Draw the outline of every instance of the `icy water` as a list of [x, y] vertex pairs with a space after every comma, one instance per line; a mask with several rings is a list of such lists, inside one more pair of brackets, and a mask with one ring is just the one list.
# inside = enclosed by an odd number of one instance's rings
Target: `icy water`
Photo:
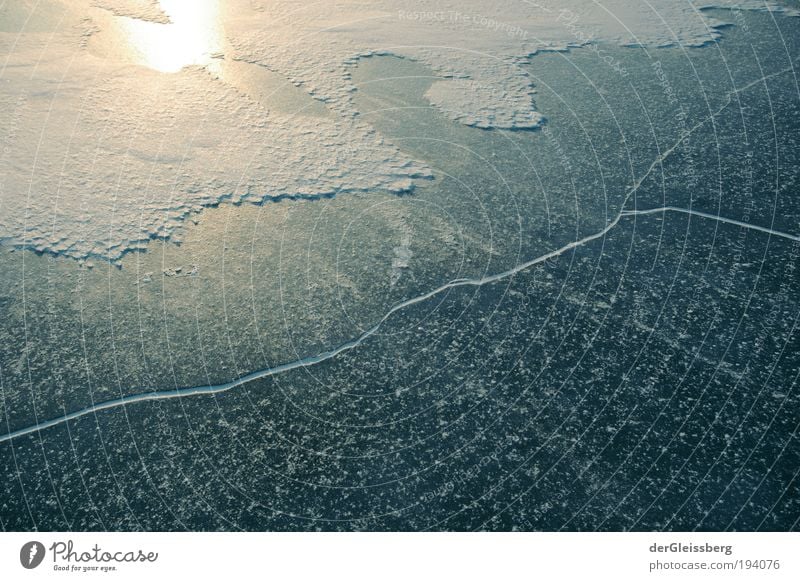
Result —
[[[358, 116], [436, 176], [405, 195], [376, 190], [316, 199], [219, 206], [197, 214], [180, 245], [153, 240], [145, 252], [123, 255], [118, 267], [97, 259], [86, 263], [5, 247], [0, 252], [0, 407], [0, 523], [3, 529], [382, 530], [790, 530], [798, 524], [798, 315], [800, 207], [797, 196], [800, 21], [770, 14], [720, 12], [716, 17], [733, 22], [720, 43], [696, 49], [601, 46], [605, 61], [594, 48], [538, 54], [524, 67], [534, 78], [536, 107], [548, 120], [539, 131], [488, 131], [456, 123], [423, 97], [437, 75], [422, 63], [390, 56], [362, 57], [352, 75]], [[12, 438], [3, 436], [70, 414], [76, 418]], [[278, 100], [286, 111], [306, 104], [288, 90]]]

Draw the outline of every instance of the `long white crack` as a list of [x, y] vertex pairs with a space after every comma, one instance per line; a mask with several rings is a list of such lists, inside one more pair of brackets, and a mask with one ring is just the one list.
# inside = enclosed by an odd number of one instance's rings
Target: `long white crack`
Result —
[[600, 231], [575, 241], [502, 272], [480, 278], [469, 278], [455, 279], [424, 294], [406, 300], [395, 305], [373, 326], [356, 338], [328, 351], [279, 365], [255, 371], [232, 381], [214, 385], [198, 386], [134, 394], [110, 400], [14, 431], [0, 436], [0, 443], [65, 423], [87, 415], [122, 406], [142, 402], [221, 393], [251, 382], [301, 368], [312, 366], [331, 359], [358, 346], [378, 331], [383, 324], [395, 313], [413, 305], [426, 301], [450, 289], [469, 286], [479, 287], [509, 278], [525, 270], [603, 237], [625, 217], [649, 215], [670, 212], [676, 212], [714, 220], [783, 238], [800, 243], [800, 236], [695, 210], [669, 206], [656, 208], [640, 210], [623, 210]]
[[625, 197], [615, 218], [599, 231], [518, 265], [508, 270], [480, 278], [463, 278], [450, 281], [424, 294], [403, 301], [395, 305], [373, 326], [354, 339], [344, 343], [333, 349], [290, 362], [252, 372], [229, 382], [213, 385], [188, 387], [138, 393], [98, 403], [70, 413], [1, 435], [0, 443], [5, 442], [74, 420], [87, 415], [118, 407], [141, 402], [222, 393], [251, 382], [294, 370], [319, 364], [357, 347], [378, 331], [383, 324], [395, 313], [413, 305], [423, 302], [451, 289], [470, 286], [479, 287], [509, 278], [523, 271], [605, 236], [610, 231], [625, 217], [653, 215], [658, 213], [675, 212], [718, 221], [797, 242], [800, 241], [800, 235], [795, 235], [701, 211], [671, 206], [648, 209], [624, 210], [627, 203], [653, 171], [663, 163], [686, 139], [729, 106], [734, 95], [762, 83], [771, 78], [791, 70], [785, 69], [753, 81], [728, 93], [725, 102], [712, 114], [681, 135], [674, 144], [655, 158], [644, 174], [633, 183]]
[[663, 206], [663, 207], [641, 210], [626, 210], [622, 212], [622, 216], [628, 216], [649, 215], [670, 212], [676, 212], [719, 221], [724, 223], [758, 231], [797, 242], [800, 241], [800, 236], [787, 233], [747, 222], [740, 221], [701, 211], [672, 206]]

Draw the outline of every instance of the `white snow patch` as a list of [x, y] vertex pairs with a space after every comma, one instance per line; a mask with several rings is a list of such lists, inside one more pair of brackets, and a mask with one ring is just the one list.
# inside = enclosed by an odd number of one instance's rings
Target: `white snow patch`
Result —
[[168, 16], [162, 9], [158, 0], [91, 0], [92, 6], [108, 10], [117, 16], [128, 17], [157, 23], [166, 24], [170, 22]]
[[[152, 238], [179, 240], [186, 216], [226, 201], [260, 203], [270, 199], [326, 196], [344, 192], [377, 190], [407, 191], [431, 171], [402, 153], [357, 116], [352, 100], [351, 67], [364, 55], [391, 54], [423, 62], [439, 76], [426, 95], [431, 104], [456, 122], [481, 128], [534, 129], [543, 119], [534, 106], [534, 84], [522, 65], [536, 52], [602, 41], [649, 46], [701, 45], [717, 38], [720, 23], [685, 0], [602, 0], [495, 0], [430, 1], [426, 0], [343, 0], [307, 3], [285, 0], [220, 0], [219, 24], [226, 41], [202, 62], [211, 70], [220, 59], [238, 62], [229, 71], [261, 66], [324, 104], [329, 115], [294, 113], [284, 107], [273, 110], [235, 80], [194, 65], [170, 74], [150, 70], [108, 41], [111, 21], [133, 17], [156, 27], [178, 25], [156, 0], [22, 0], [0, 6], [0, 50], [5, 56], [0, 73], [0, 240], [82, 260], [92, 256], [115, 261], [130, 250], [144, 249]], [[713, 5], [798, 14], [776, 3], [748, 0], [721, 0]]]

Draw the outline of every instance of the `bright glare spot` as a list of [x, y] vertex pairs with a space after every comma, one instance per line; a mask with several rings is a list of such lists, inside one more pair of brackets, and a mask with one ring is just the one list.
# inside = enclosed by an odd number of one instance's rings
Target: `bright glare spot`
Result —
[[219, 0], [160, 0], [161, 7], [171, 20], [171, 24], [161, 24], [129, 18], [119, 18], [119, 24], [136, 62], [161, 72], [176, 72], [187, 66], [194, 65], [206, 66], [222, 51], [223, 37], [219, 16]]

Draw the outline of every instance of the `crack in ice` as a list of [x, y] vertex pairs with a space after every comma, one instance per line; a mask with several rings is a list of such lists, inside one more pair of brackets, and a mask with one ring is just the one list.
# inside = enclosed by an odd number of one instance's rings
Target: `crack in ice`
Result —
[[626, 217], [672, 212], [687, 214], [757, 231], [796, 242], [800, 242], [800, 235], [795, 235], [701, 211], [671, 206], [648, 209], [624, 210], [625, 206], [657, 166], [663, 163], [682, 143], [698, 129], [725, 110], [732, 101], [732, 96], [787, 71], [782, 70], [754, 81], [728, 92], [726, 102], [713, 113], [682, 134], [673, 145], [657, 156], [642, 176], [635, 180], [622, 202], [621, 208], [615, 217], [601, 230], [501, 272], [479, 278], [463, 278], [453, 280], [423, 294], [398, 303], [389, 309], [378, 322], [356, 338], [344, 343], [333, 349], [293, 361], [255, 371], [228, 382], [213, 385], [197, 386], [132, 394], [92, 405], [56, 418], [0, 435], [0, 443], [5, 442], [74, 420], [87, 415], [135, 403], [221, 393], [251, 382], [290, 371], [315, 365], [334, 358], [357, 347], [377, 332], [386, 321], [399, 311], [432, 298], [450, 289], [472, 286], [479, 287], [512, 277], [525, 270], [603, 237]]
[[232, 381], [214, 385], [198, 386], [134, 394], [103, 402], [24, 428], [0, 436], [0, 443], [43, 430], [96, 412], [141, 402], [222, 393], [250, 382], [297, 369], [312, 366], [331, 359], [360, 345], [377, 331], [395, 313], [413, 305], [424, 302], [450, 289], [469, 286], [478, 287], [512, 277], [516, 274], [602, 237], [615, 227], [625, 217], [671, 212], [683, 213], [714, 220], [799, 242], [800, 235], [795, 235], [695, 210], [668, 206], [652, 209], [622, 211], [600, 231], [569, 243], [559, 248], [518, 265], [508, 270], [484, 277], [455, 279], [424, 294], [403, 301], [395, 305], [373, 326], [356, 338], [342, 344], [334, 349], [286, 363], [252, 372]]
[[719, 221], [725, 223], [765, 233], [797, 242], [800, 242], [800, 235], [795, 235], [765, 227], [741, 221], [728, 218], [718, 215], [696, 210], [672, 206], [665, 206], [656, 208], [639, 210], [627, 210], [622, 212], [623, 216], [651, 215], [659, 213], [674, 212], [686, 214]]

